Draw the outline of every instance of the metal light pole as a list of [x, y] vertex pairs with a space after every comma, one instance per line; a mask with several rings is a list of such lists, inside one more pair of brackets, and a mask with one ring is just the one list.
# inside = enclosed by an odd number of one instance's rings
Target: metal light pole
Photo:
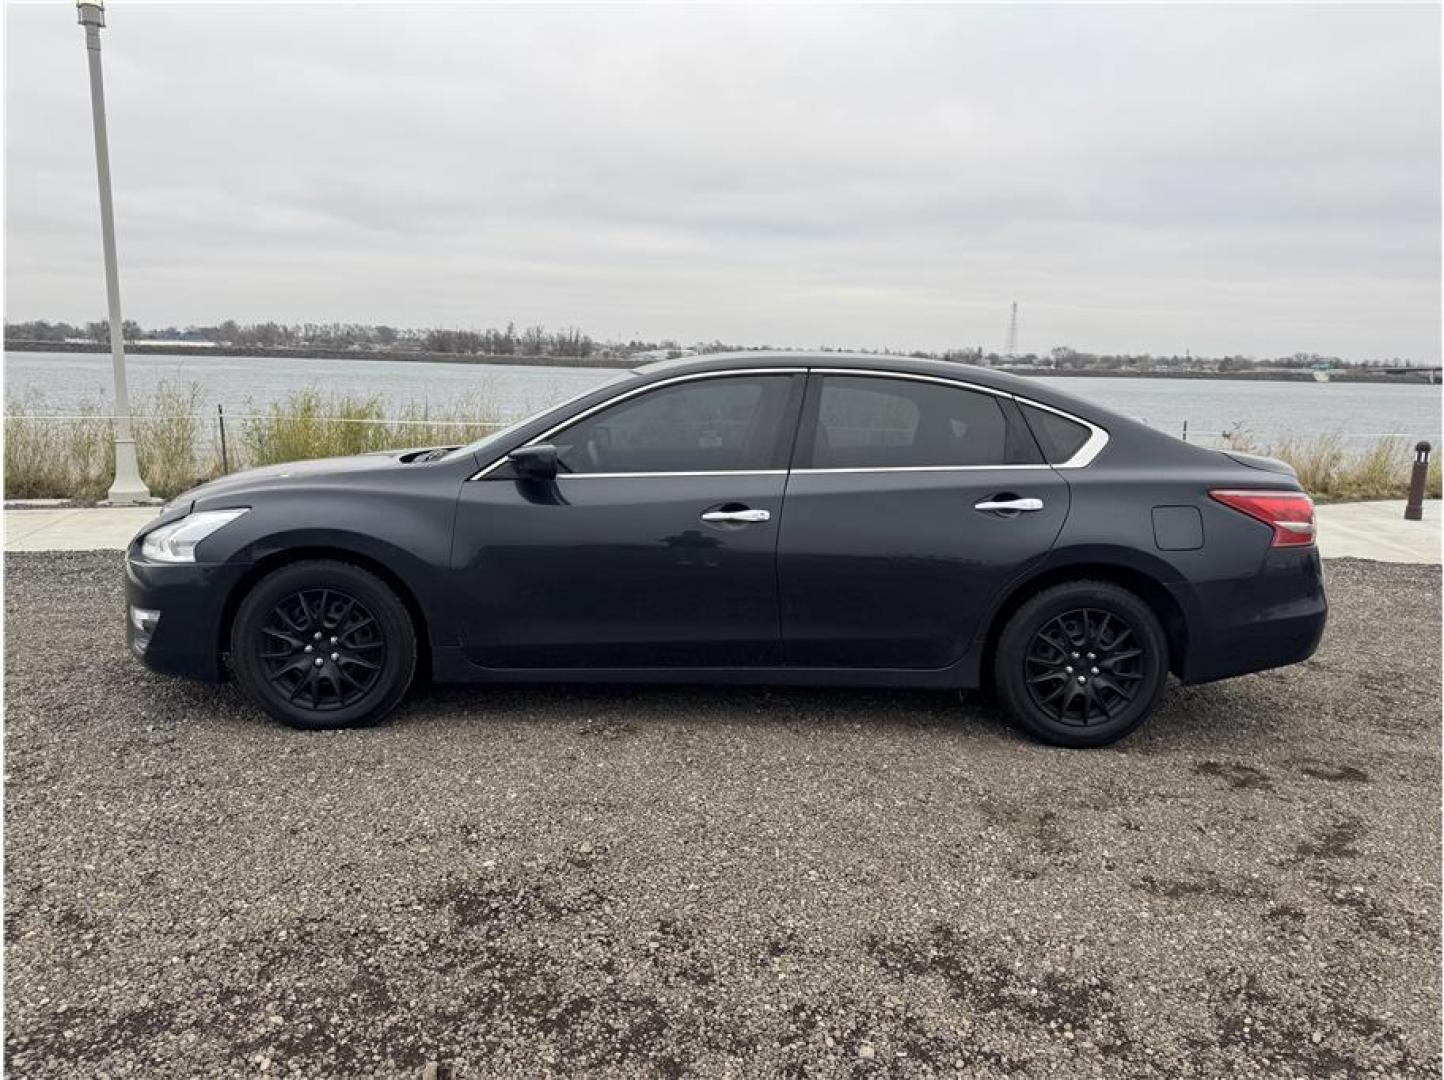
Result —
[[139, 473], [126, 381], [120, 301], [101, 62], [100, 30], [105, 24], [102, 0], [77, 0], [78, 20], [85, 28], [99, 189], [110, 337], [115, 389], [115, 478], [108, 492], [108, 501], [117, 505], [149, 502], [150, 494]]

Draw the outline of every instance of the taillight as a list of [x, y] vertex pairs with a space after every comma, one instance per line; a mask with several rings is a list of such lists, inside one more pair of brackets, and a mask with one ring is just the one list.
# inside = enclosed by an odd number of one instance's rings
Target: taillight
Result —
[[1279, 547], [1308, 545], [1314, 542], [1315, 526], [1312, 500], [1306, 493], [1294, 491], [1237, 490], [1214, 490], [1209, 492], [1211, 498], [1233, 509], [1250, 516], [1270, 526], [1273, 531], [1271, 546]]

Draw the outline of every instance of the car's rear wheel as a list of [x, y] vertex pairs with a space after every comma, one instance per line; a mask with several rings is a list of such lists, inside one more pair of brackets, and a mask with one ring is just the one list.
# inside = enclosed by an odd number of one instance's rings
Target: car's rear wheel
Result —
[[322, 729], [353, 726], [377, 721], [399, 703], [412, 681], [416, 664], [416, 634], [406, 607], [386, 583], [362, 568], [341, 561], [309, 560], [284, 566], [262, 578], [242, 600], [232, 627], [231, 664], [239, 683], [260, 706], [277, 719], [297, 728]]
[[1036, 738], [1057, 745], [1076, 748], [1100, 747], [1119, 740], [1137, 728], [1153, 712], [1164, 689], [1169, 665], [1167, 639], [1156, 613], [1134, 593], [1107, 581], [1076, 581], [1049, 587], [1025, 601], [1008, 621], [999, 637], [995, 654], [995, 683], [1000, 699], [1018, 725]]

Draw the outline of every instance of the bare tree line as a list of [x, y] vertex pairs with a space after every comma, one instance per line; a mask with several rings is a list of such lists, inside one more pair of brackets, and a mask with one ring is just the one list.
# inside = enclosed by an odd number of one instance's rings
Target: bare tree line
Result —
[[[316, 323], [284, 324], [273, 321], [245, 324], [230, 319], [218, 324], [147, 329], [128, 319], [123, 325], [123, 338], [128, 341], [202, 342], [244, 348], [297, 348], [360, 349], [460, 354], [589, 357], [598, 350], [591, 336], [572, 326], [554, 332], [539, 324], [519, 329], [510, 321], [504, 329], [466, 330], [435, 328], [399, 328], [391, 326], [348, 323]], [[6, 340], [51, 341], [108, 341], [110, 327], [106, 321], [90, 322], [83, 326], [40, 320], [5, 324]]]
[[[202, 343], [248, 349], [312, 349], [421, 354], [579, 358], [625, 358], [641, 354], [676, 356], [698, 353], [771, 349], [771, 345], [731, 345], [718, 340], [683, 345], [671, 339], [599, 342], [575, 326], [552, 331], [539, 324], [519, 329], [513, 321], [501, 329], [401, 328], [383, 324], [245, 322], [228, 319], [218, 324], [146, 329], [130, 319], [123, 323], [123, 338], [128, 342]], [[1412, 361], [1396, 357], [1353, 361], [1303, 351], [1279, 357], [1173, 355], [1092, 353], [1061, 345], [1044, 354], [1028, 353], [1010, 357], [972, 347], [936, 351], [881, 349], [847, 350], [823, 346], [820, 351], [860, 351], [954, 361], [980, 365], [1084, 371], [1125, 371], [1196, 370], [1229, 372], [1411, 366]], [[107, 321], [79, 324], [36, 320], [4, 323], [5, 342], [107, 342], [110, 334]]]

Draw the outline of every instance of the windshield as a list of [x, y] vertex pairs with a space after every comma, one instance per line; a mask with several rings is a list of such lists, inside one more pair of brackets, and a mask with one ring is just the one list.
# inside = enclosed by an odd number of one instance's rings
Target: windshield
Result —
[[492, 433], [479, 440], [457, 448], [446, 454], [442, 460], [451, 460], [468, 455], [474, 455], [480, 458], [490, 457], [494, 449], [506, 443], [514, 433], [540, 416], [580, 400], [603, 388], [635, 376], [635, 370], [619, 371], [611, 377], [577, 394], [517, 420], [498, 431]]

